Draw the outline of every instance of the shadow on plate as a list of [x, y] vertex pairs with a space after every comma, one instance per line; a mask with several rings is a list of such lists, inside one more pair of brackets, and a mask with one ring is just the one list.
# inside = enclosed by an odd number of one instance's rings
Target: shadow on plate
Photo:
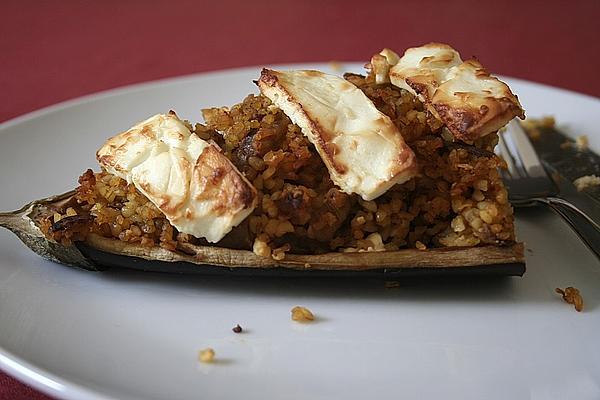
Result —
[[301, 299], [312, 298], [337, 300], [384, 301], [406, 300], [428, 302], [452, 301], [481, 302], [514, 302], [518, 291], [519, 300], [535, 302], [556, 301], [553, 296], [541, 293], [519, 290], [522, 278], [473, 276], [451, 277], [411, 277], [400, 280], [388, 280], [369, 278], [364, 279], [323, 277], [319, 278], [300, 278], [221, 276], [179, 275], [114, 269], [99, 274], [100, 279], [110, 281], [111, 285], [136, 286], [143, 286], [148, 289], [160, 291], [193, 292], [198, 291], [216, 293], [233, 293], [237, 296], [269, 296], [279, 298]]

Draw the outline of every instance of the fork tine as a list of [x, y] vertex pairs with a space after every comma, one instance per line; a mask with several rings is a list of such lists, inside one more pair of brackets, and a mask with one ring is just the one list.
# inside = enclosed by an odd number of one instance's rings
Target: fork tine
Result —
[[516, 119], [509, 122], [505, 133], [509, 152], [513, 156], [513, 160], [516, 161], [517, 168], [521, 171], [524, 177], [547, 177], [547, 175], [536, 152], [527, 135], [519, 123]]
[[520, 171], [518, 171], [515, 165], [515, 162], [511, 153], [508, 148], [503, 135], [507, 132], [499, 132], [498, 136], [499, 138], [498, 147], [500, 155], [507, 163], [508, 171], [504, 170], [500, 170], [502, 174], [509, 174], [508, 179], [512, 176], [517, 177], [521, 176]]

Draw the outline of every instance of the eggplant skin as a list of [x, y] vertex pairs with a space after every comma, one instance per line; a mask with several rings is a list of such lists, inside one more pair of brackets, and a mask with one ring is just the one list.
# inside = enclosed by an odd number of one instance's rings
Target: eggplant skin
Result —
[[88, 235], [85, 242], [64, 245], [47, 238], [36, 223], [37, 217], [52, 208], [68, 203], [75, 194], [71, 192], [31, 202], [17, 211], [0, 214], [0, 225], [12, 231], [31, 249], [42, 257], [55, 262], [92, 271], [100, 271], [115, 267], [147, 271], [178, 273], [191, 273], [229, 275], [310, 276], [383, 276], [387, 279], [391, 276], [432, 275], [499, 275], [522, 276], [525, 271], [524, 251], [522, 242], [503, 246], [486, 246], [466, 248], [440, 248], [424, 250], [408, 249], [393, 251], [354, 253], [333, 252], [322, 254], [287, 254], [285, 259], [280, 261], [258, 256], [251, 251], [229, 248], [183, 244], [182, 251], [170, 251], [157, 246], [150, 248], [92, 234]]
[[293, 277], [335, 278], [348, 277], [377, 278], [394, 279], [402, 277], [437, 276], [522, 276], [525, 271], [525, 265], [521, 263], [504, 263], [475, 266], [449, 268], [441, 267], [411, 267], [367, 269], [363, 270], [341, 269], [332, 270], [324, 269], [297, 269], [284, 267], [262, 268], [249, 268], [241, 265], [228, 267], [205, 264], [198, 264], [182, 261], [172, 261], [152, 260], [106, 252], [95, 248], [86, 243], [78, 243], [77, 246], [83, 255], [104, 270], [110, 268], [121, 268], [151, 272], [186, 274], [237, 276]]
[[75, 245], [65, 245], [49, 239], [45, 236], [35, 221], [35, 217], [46, 210], [51, 205], [58, 205], [68, 202], [74, 196], [75, 192], [71, 191], [66, 193], [34, 201], [25, 205], [20, 209], [12, 212], [0, 213], [0, 226], [7, 228], [17, 235], [24, 244], [40, 256], [51, 261], [66, 265], [94, 271], [102, 269], [97, 265], [82, 254]]

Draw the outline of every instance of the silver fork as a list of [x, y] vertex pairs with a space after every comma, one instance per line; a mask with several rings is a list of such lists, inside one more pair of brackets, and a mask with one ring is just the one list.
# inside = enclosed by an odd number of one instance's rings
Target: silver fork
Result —
[[500, 139], [497, 150], [507, 163], [508, 171], [502, 170], [503, 177], [508, 188], [510, 201], [516, 207], [523, 207], [544, 204], [550, 207], [562, 217], [573, 229], [590, 249], [600, 258], [600, 207], [584, 194], [578, 193], [570, 182], [557, 182], [547, 173], [529, 139], [518, 121], [514, 120], [507, 125], [507, 129], [499, 134]]

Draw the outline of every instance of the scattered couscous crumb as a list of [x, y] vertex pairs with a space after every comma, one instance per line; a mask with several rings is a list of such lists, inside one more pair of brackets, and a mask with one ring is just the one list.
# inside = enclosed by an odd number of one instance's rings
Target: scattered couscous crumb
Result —
[[238, 324], [236, 324], [236, 326], [232, 328], [232, 331], [235, 333], [241, 333], [243, 331], [242, 327]]
[[387, 289], [399, 288], [400, 286], [400, 282], [398, 281], [387, 281], [384, 283], [384, 287]]
[[550, 116], [546, 116], [539, 118], [528, 118], [521, 123], [523, 127], [526, 131], [528, 135], [531, 140], [537, 140], [541, 137], [541, 133], [540, 128], [553, 128], [555, 125], [555, 121], [554, 117]]
[[314, 315], [308, 308], [301, 306], [296, 306], [292, 308], [291, 312], [291, 316], [292, 320], [300, 322], [307, 322], [312, 321], [315, 319]]
[[582, 191], [593, 186], [597, 186], [600, 185], [600, 177], [599, 177], [595, 175], [587, 175], [578, 178], [573, 181], [573, 183], [578, 191]]
[[305, 263], [304, 266], [305, 269], [308, 269], [312, 268], [312, 265], [309, 263]]
[[564, 150], [571, 148], [573, 144], [571, 141], [567, 140], [562, 143], [561, 143], [559, 147]]
[[206, 363], [210, 363], [214, 361], [215, 353], [213, 349], [211, 348], [205, 348], [207, 349], [200, 350], [198, 354], [198, 358], [200, 362]]
[[589, 145], [589, 143], [587, 135], [581, 135], [576, 137], [575, 142], [576, 145], [579, 150], [587, 150]]
[[556, 293], [560, 294], [565, 302], [570, 303], [568, 304], [573, 304], [576, 311], [581, 312], [584, 306], [582, 297], [578, 289], [571, 287], [567, 287], [563, 290], [559, 288], [555, 289]]
[[582, 151], [587, 150], [589, 146], [589, 141], [587, 135], [581, 135], [576, 137], [574, 141], [570, 140], [567, 140], [562, 143], [561, 143], [559, 147], [564, 150], [572, 148], [574, 145], [578, 150]]
[[555, 118], [552, 116], [544, 116], [540, 118], [528, 118], [524, 121], [520, 122], [525, 129], [534, 128], [553, 128], [555, 125]]
[[415, 246], [417, 249], [422, 251], [427, 249], [426, 245], [419, 241], [416, 241]]

